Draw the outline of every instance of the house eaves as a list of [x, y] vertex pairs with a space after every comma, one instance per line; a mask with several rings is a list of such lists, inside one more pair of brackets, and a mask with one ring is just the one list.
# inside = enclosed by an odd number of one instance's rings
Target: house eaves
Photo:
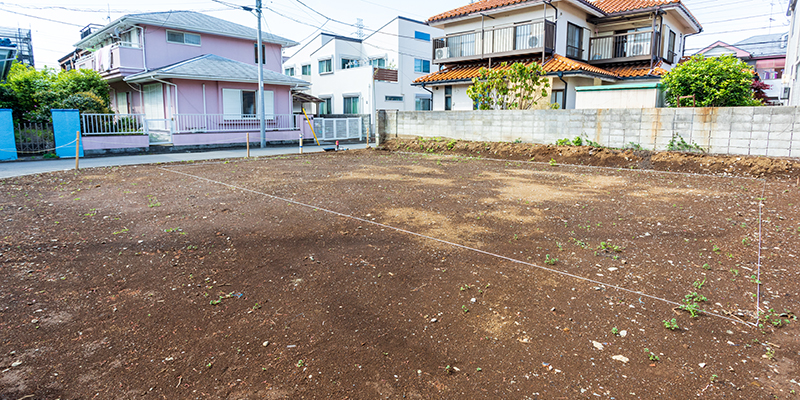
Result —
[[[190, 11], [175, 11], [171, 14], [180, 15], [188, 15], [200, 20], [200, 25], [189, 23], [192, 18], [176, 18], [172, 20], [167, 17], [165, 21], [161, 21], [147, 17], [159, 14], [169, 14], [169, 12], [158, 13], [130, 14], [121, 17], [99, 29], [73, 45], [77, 48], [89, 48], [113, 32], [116, 27], [123, 31], [137, 25], [148, 25], [187, 31], [248, 40], [257, 40], [257, 30], [252, 28], [221, 19]], [[298, 45], [298, 42], [262, 31], [262, 42], [277, 44], [283, 47], [292, 47]], [[220, 29], [222, 26], [229, 29]]]

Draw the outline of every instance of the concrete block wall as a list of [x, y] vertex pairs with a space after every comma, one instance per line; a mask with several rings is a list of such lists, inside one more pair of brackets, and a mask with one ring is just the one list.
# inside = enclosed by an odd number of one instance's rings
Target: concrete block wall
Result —
[[553, 144], [559, 139], [582, 136], [605, 146], [619, 148], [633, 143], [650, 150], [665, 150], [675, 134], [681, 137], [689, 144], [695, 143], [710, 153], [788, 157], [800, 157], [800, 107], [731, 107], [727, 108], [669, 108], [603, 109], [471, 111], [408, 111], [380, 110], [378, 117], [378, 132], [381, 141], [392, 138], [438, 137], [474, 141], [512, 142], [518, 139], [525, 143]]

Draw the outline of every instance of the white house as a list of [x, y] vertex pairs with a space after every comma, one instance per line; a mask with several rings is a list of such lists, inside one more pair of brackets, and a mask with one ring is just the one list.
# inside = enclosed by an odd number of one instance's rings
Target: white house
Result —
[[[320, 115], [333, 114], [370, 114], [374, 122], [375, 109], [414, 110], [430, 110], [432, 94], [423, 88], [410, 86], [414, 80], [431, 72], [431, 38], [442, 34], [441, 30], [433, 28], [422, 22], [403, 17], [397, 17], [363, 39], [350, 38], [322, 32], [301, 48], [284, 62], [284, 73], [312, 83], [310, 89], [303, 91], [324, 100], [317, 105], [310, 103], [302, 103], [307, 112]], [[295, 112], [300, 112], [300, 104], [295, 104]]]
[[800, 105], [800, 82], [798, 75], [800, 64], [800, 21], [798, 21], [796, 6], [797, 6], [797, 0], [790, 0], [786, 16], [790, 17], [790, 25], [785, 63], [785, 69], [782, 80], [788, 93], [785, 93], [784, 97], [788, 97], [788, 105], [793, 106]]
[[[502, 62], [541, 63], [551, 83], [551, 102], [565, 108], [653, 107], [658, 105], [659, 97], [652, 86], [640, 83], [658, 83], [661, 76], [677, 64], [683, 52], [686, 36], [702, 32], [702, 27], [680, 0], [483, 0], [431, 17], [427, 24], [444, 29], [445, 35], [433, 39], [434, 63], [438, 65], [438, 71], [417, 79], [414, 84], [434, 92], [433, 110], [470, 110], [475, 106], [465, 92], [481, 67], [500, 68]], [[619, 88], [633, 95], [643, 90], [653, 95], [633, 97], [644, 99], [638, 103], [597, 100], [607, 98], [603, 92], [620, 98], [620, 91], [589, 91], [575, 89], [601, 85], [627, 85]], [[575, 98], [586, 94], [582, 102]]]

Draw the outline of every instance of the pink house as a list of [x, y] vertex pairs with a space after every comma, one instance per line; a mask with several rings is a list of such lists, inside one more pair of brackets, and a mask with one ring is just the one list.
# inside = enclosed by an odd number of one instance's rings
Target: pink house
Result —
[[[76, 67], [96, 70], [110, 83], [112, 106], [117, 113], [135, 115], [144, 121], [150, 144], [171, 144], [178, 146], [243, 143], [249, 131], [251, 141], [259, 141], [258, 99], [257, 33], [255, 29], [196, 12], [186, 10], [126, 15], [103, 27], [89, 26], [82, 31], [82, 39], [74, 45], [84, 54], [75, 63]], [[267, 140], [297, 140], [298, 132], [303, 132], [303, 124], [292, 113], [291, 89], [309, 86], [308, 82], [282, 74], [282, 48], [298, 45], [294, 41], [264, 32], [263, 36], [264, 102], [267, 125]]]

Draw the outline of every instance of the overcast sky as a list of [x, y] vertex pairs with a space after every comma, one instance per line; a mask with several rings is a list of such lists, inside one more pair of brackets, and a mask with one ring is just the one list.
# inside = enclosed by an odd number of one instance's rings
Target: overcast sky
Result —
[[[57, 59], [71, 51], [78, 40], [81, 27], [91, 23], [103, 24], [129, 13], [177, 10], [199, 11], [234, 22], [255, 27], [256, 18], [244, 10], [234, 10], [210, 0], [139, 0], [135, 1], [63, 0], [0, 0], [0, 26], [31, 29], [33, 33], [34, 53], [37, 68], [58, 66]], [[732, 44], [751, 36], [788, 31], [788, 20], [786, 16], [787, 0], [683, 0], [690, 10], [704, 27], [704, 33], [688, 38], [687, 55], [719, 40]], [[377, 0], [299, 0], [327, 17], [352, 24], [360, 17], [367, 28], [378, 28], [391, 19], [399, 15], [424, 21], [431, 16], [469, 3], [469, 0], [405, 0], [399, 1]], [[276, 11], [265, 10], [264, 30], [300, 42], [317, 32], [320, 25], [327, 31], [350, 36], [354, 36], [357, 28], [330, 21], [300, 4], [297, 0], [264, 0], [264, 6]], [[227, 0], [227, 2], [242, 5], [254, 5], [255, 0]], [[292, 48], [286, 50], [286, 56], [294, 53]]]

